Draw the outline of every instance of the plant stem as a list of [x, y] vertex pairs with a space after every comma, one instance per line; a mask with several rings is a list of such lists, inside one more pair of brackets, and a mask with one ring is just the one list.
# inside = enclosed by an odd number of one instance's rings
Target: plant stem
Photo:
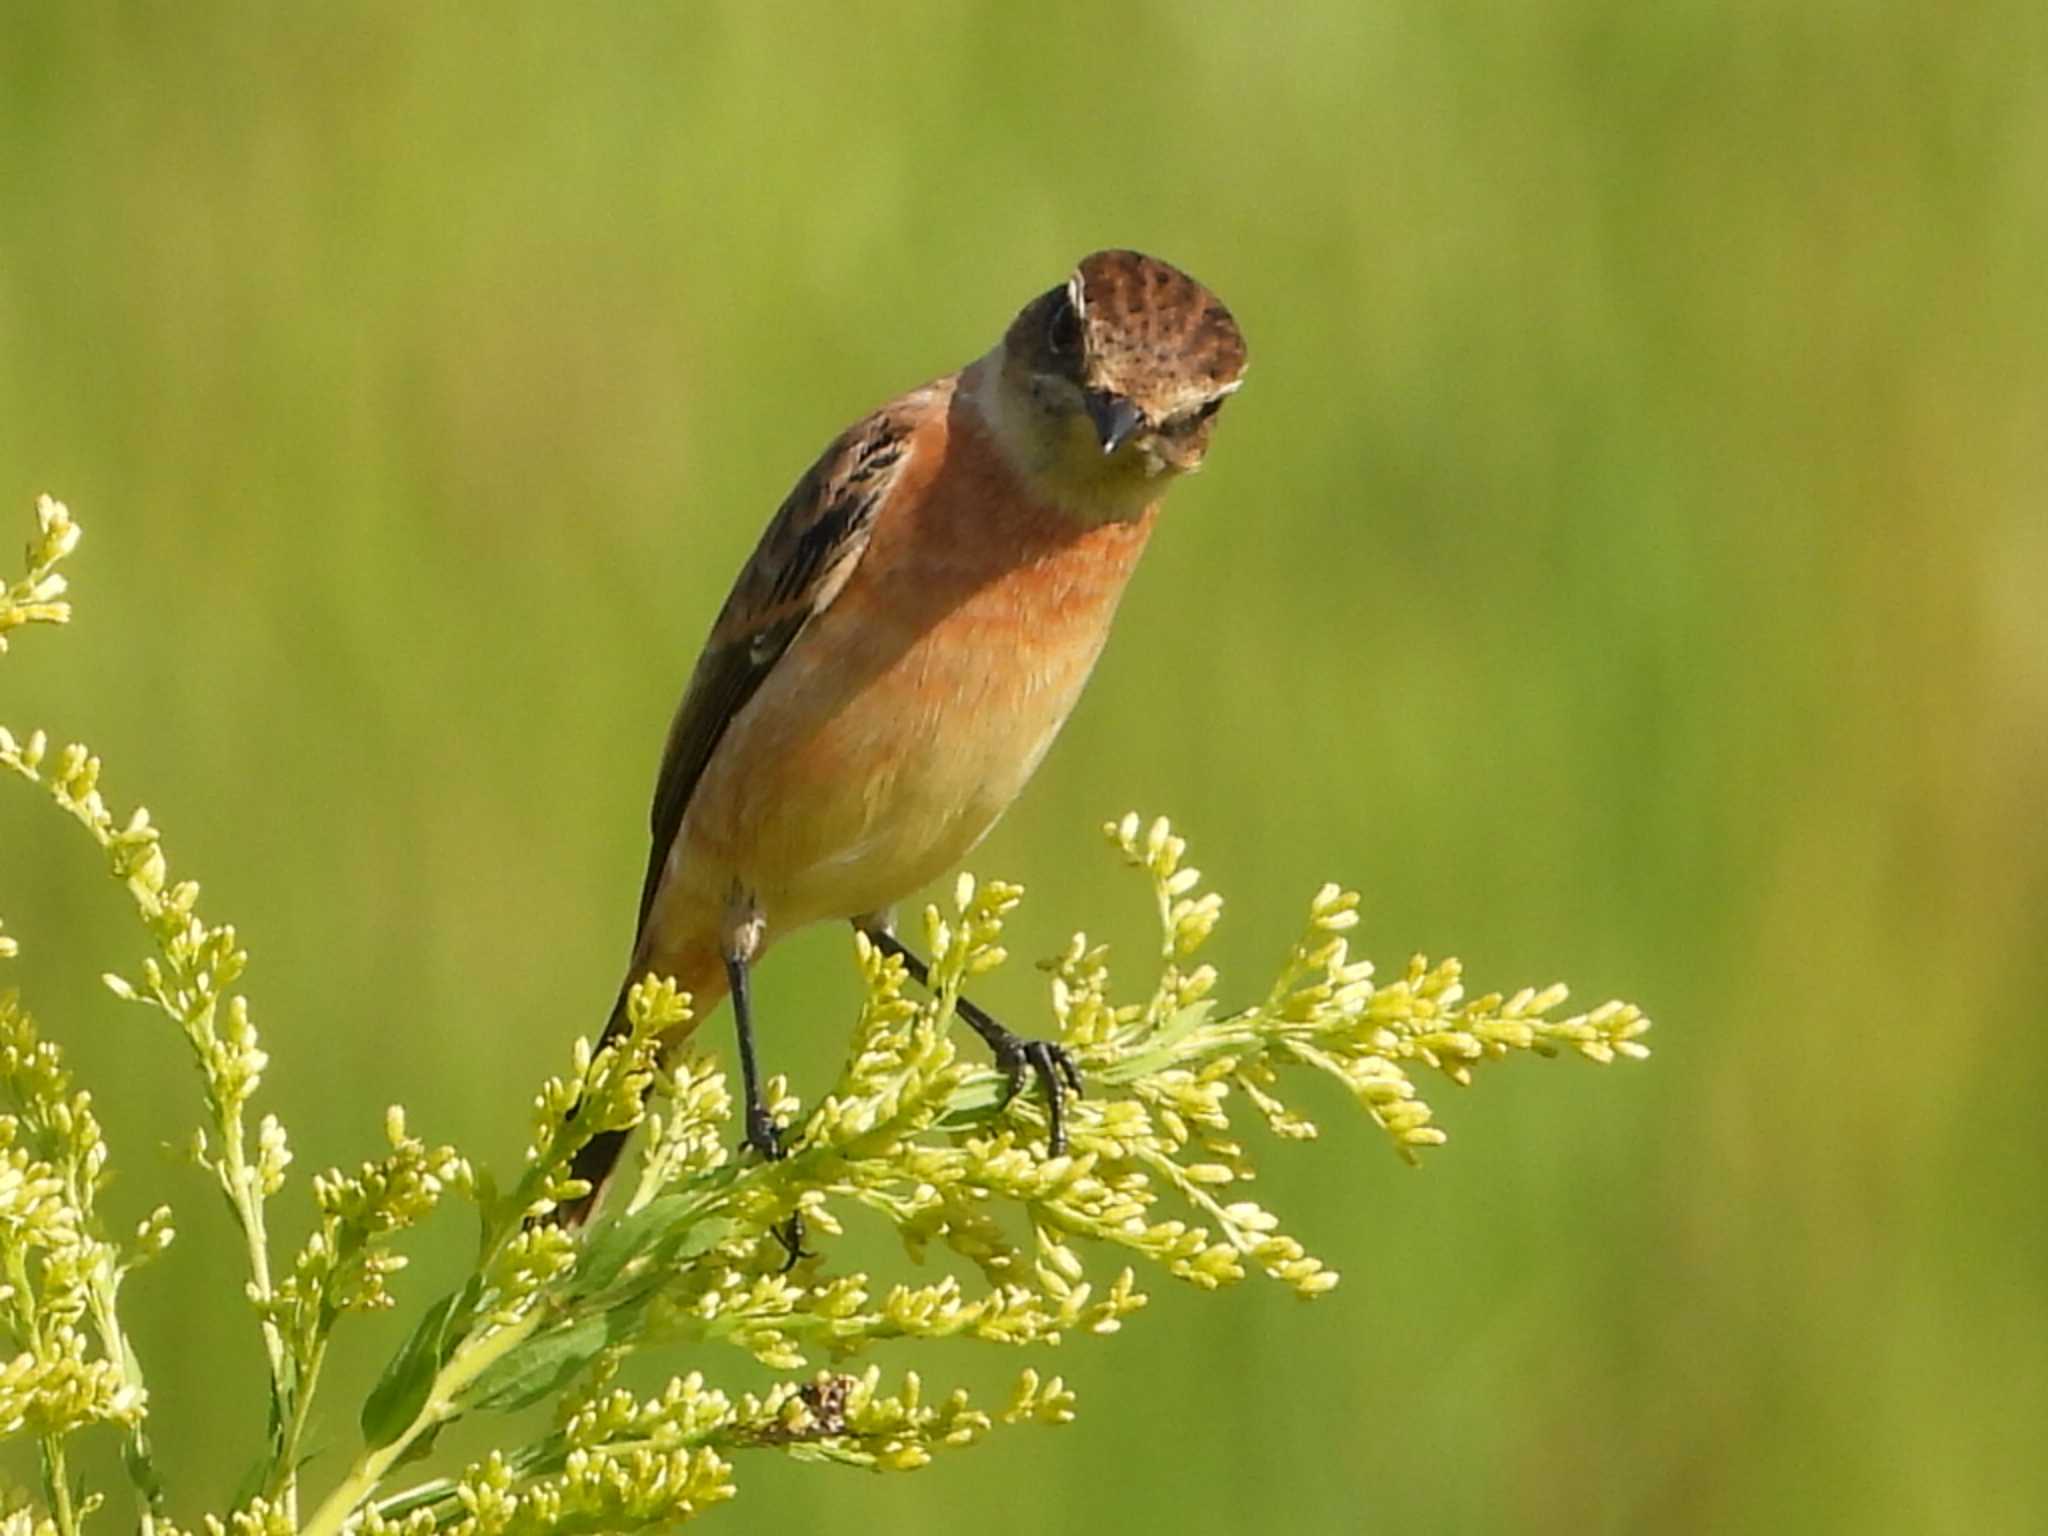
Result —
[[[120, 1326], [116, 1309], [118, 1280], [103, 1267], [92, 1279], [87, 1292], [91, 1311], [104, 1353], [121, 1367], [125, 1382], [139, 1390], [145, 1385], [139, 1357]], [[138, 1536], [154, 1536], [157, 1516], [163, 1512], [164, 1496], [144, 1423], [138, 1422], [127, 1434], [123, 1461], [138, 1494]]]
[[403, 1458], [414, 1441], [455, 1414], [454, 1398], [487, 1369], [527, 1340], [539, 1326], [546, 1314], [538, 1307], [517, 1322], [464, 1344], [439, 1371], [417, 1416], [393, 1441], [359, 1457], [344, 1480], [330, 1493], [302, 1528], [299, 1536], [336, 1536], [355, 1509], [373, 1493], [391, 1467]]
[[288, 1414], [281, 1429], [277, 1460], [271, 1471], [270, 1482], [274, 1497], [285, 1507], [294, 1521], [297, 1515], [297, 1470], [300, 1460], [300, 1450], [327, 1347], [327, 1336], [323, 1333], [310, 1344], [298, 1372]]
[[[257, 1171], [247, 1160], [244, 1127], [239, 1105], [231, 1107], [209, 1093], [225, 1151], [216, 1170], [242, 1230], [251, 1278], [251, 1294], [261, 1313], [260, 1327], [270, 1371], [274, 1414], [281, 1428], [304, 1416], [303, 1392], [292, 1388], [291, 1358], [283, 1334], [268, 1312], [274, 1296], [269, 1265], [267, 1235]], [[297, 1522], [296, 1466], [288, 1445], [280, 1438], [280, 1458], [272, 1473], [278, 1500], [287, 1519]]]
[[440, 1477], [402, 1490], [379, 1501], [376, 1506], [377, 1513], [387, 1519], [401, 1517], [417, 1509], [428, 1508], [453, 1500], [459, 1485], [453, 1477]]
[[43, 1438], [40, 1445], [46, 1488], [51, 1504], [53, 1522], [61, 1536], [79, 1536], [78, 1515], [72, 1496], [63, 1436], [51, 1435]]

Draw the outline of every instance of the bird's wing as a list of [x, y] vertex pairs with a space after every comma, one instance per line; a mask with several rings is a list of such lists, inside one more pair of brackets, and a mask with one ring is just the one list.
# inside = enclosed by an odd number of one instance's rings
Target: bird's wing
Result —
[[720, 611], [671, 725], [651, 810], [652, 843], [640, 904], [638, 925], [644, 930], [670, 851], [696, 787], [727, 728], [807, 624], [834, 600], [866, 549], [876, 508], [899, 472], [916, 422], [913, 396], [858, 423], [827, 448], [778, 509]]

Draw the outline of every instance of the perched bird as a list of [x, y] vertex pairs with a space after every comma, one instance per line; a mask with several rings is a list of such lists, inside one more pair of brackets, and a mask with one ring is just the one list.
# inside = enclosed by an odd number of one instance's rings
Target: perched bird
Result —
[[[783, 1149], [761, 1095], [748, 972], [775, 939], [821, 919], [849, 920], [924, 983], [927, 966], [892, 933], [892, 904], [956, 866], [1018, 795], [1071, 711], [1095, 662], [1168, 485], [1202, 463], [1218, 409], [1242, 381], [1246, 349], [1231, 312], [1202, 285], [1170, 265], [1129, 250], [1088, 255], [1068, 279], [1028, 303], [992, 350], [960, 371], [905, 394], [850, 427], [827, 448], [778, 509], [717, 617], [671, 726], [652, 806], [652, 839], [626, 987], [652, 971], [692, 993], [699, 1021], [728, 993], [734, 1005], [749, 1147], [773, 1160]], [[1073, 1063], [1058, 1045], [1019, 1037], [965, 1001], [958, 1013], [987, 1042], [1016, 1092], [1029, 1070], [1044, 1088], [1053, 1154], [1065, 1147], [1064, 1093], [1081, 1085]], [[623, 1133], [588, 1142], [573, 1167], [593, 1192], [564, 1216], [582, 1220], [622, 1150]], [[606, 1033], [624, 1028], [624, 987]]]

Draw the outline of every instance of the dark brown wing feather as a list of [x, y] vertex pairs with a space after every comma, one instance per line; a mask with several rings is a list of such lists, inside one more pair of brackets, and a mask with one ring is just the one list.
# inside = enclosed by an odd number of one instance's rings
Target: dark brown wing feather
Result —
[[876, 507], [888, 489], [906, 450], [912, 424], [908, 412], [890, 407], [856, 425], [827, 448], [779, 508], [721, 610], [672, 723], [651, 809], [652, 842], [637, 921], [644, 929], [671, 849], [696, 786], [727, 728], [812, 617], [828, 606], [865, 550]]

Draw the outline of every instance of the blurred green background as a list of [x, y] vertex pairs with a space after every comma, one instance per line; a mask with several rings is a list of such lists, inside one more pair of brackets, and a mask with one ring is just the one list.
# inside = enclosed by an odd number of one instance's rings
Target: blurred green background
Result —
[[[876, 1479], [756, 1458], [707, 1530], [1249, 1531], [2027, 1531], [2048, 1528], [2048, 1226], [2044, 1226], [2048, 860], [2048, 18], [2039, 5], [1335, 1], [1280, 9], [1139, 1], [1095, 6], [9, 7], [0, 27], [0, 493], [17, 534], [46, 488], [86, 523], [71, 632], [27, 635], [0, 672], [0, 719], [90, 741], [255, 952], [249, 983], [303, 1171], [371, 1154], [395, 1098], [423, 1133], [510, 1158], [536, 1078], [601, 1021], [625, 953], [660, 736], [707, 621], [771, 507], [854, 413], [974, 355], [1085, 250], [1130, 243], [1185, 264], [1238, 312], [1255, 360], [1205, 474], [1177, 494], [1092, 690], [1034, 787], [974, 862], [1031, 886], [1014, 948], [1036, 958], [1080, 925], [1147, 952], [1145, 900], [1094, 831], [1126, 807], [1172, 813], [1231, 907], [1214, 954], [1240, 996], [1261, 988], [1319, 881], [1363, 888], [1367, 953], [1458, 952], [1481, 987], [1570, 979], [1581, 1002], [1626, 995], [1658, 1019], [1645, 1067], [1518, 1063], [1434, 1099], [1453, 1142], [1414, 1174], [1333, 1100], [1320, 1146], [1274, 1153], [1268, 1197], [1347, 1282], [1312, 1308], [1259, 1284], [1216, 1299], [1165, 1289], [1124, 1337], [1043, 1357], [1083, 1392], [1078, 1428], [1007, 1432], [914, 1478]], [[176, 1199], [182, 1241], [132, 1292], [178, 1511], [219, 1506], [260, 1437], [259, 1355], [207, 1190], [154, 1152], [195, 1118], [182, 1048], [94, 984], [139, 942], [76, 832], [20, 786], [0, 792], [0, 908], [25, 950], [11, 974], [78, 1056], [126, 1169], [118, 1210]], [[854, 992], [840, 932], [779, 949], [761, 980], [773, 1061], [820, 1083]], [[361, 1327], [337, 1371], [319, 1480], [353, 1446], [352, 1405], [403, 1321]], [[1023, 1362], [962, 1349], [919, 1356], [929, 1379], [998, 1383]], [[985, 996], [1016, 1021], [1043, 1017], [1042, 978], [1017, 964]], [[409, 1293], [422, 1302], [469, 1236], [453, 1221]]]

